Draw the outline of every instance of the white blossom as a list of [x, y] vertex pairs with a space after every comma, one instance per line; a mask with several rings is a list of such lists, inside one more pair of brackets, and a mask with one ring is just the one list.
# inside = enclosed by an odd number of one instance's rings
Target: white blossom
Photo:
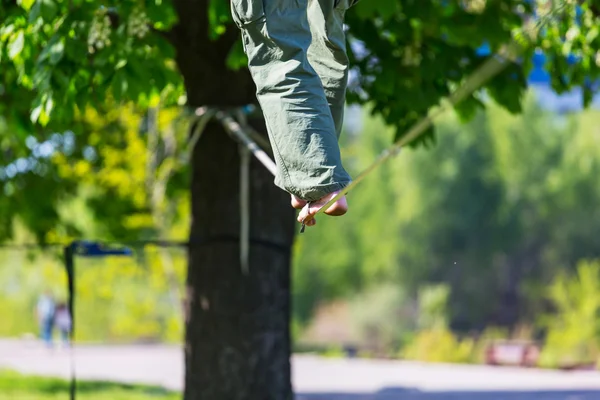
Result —
[[93, 53], [95, 48], [100, 49], [105, 48], [111, 44], [110, 38], [111, 30], [111, 22], [109, 17], [104, 10], [97, 13], [96, 17], [92, 20], [88, 37], [88, 47], [89, 51]]
[[147, 15], [140, 9], [136, 9], [132, 11], [129, 17], [127, 26], [129, 34], [140, 39], [145, 37], [149, 31]]

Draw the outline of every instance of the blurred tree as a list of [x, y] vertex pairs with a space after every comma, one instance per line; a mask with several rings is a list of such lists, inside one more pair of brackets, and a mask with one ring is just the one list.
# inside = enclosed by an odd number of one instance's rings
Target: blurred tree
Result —
[[[31, 136], [40, 139], [50, 132], [85, 132], [85, 127], [72, 124], [89, 107], [104, 113], [108, 100], [132, 100], [141, 108], [162, 104], [184, 103], [193, 108], [201, 106], [234, 107], [254, 102], [254, 87], [245, 68], [236, 69], [244, 64], [238, 30], [230, 23], [228, 2], [224, 0], [69, 1], [43, 0], [13, 0], [0, 4], [0, 111], [8, 128], [0, 143], [3, 159], [13, 163], [30, 154], [26, 144]], [[191, 187], [192, 219], [189, 261], [185, 399], [291, 398], [289, 358], [289, 251], [293, 237], [293, 214], [286, 196], [271, 184], [272, 177], [255, 162], [252, 167], [252, 250], [249, 277], [240, 272], [238, 252], [238, 194], [239, 162], [237, 149], [218, 124], [212, 122], [194, 149]], [[355, 12], [347, 14], [352, 39], [358, 45], [351, 54], [358, 73], [358, 86], [350, 100], [374, 103], [374, 111], [397, 128], [397, 136], [434, 106], [485, 59], [475, 51], [485, 43], [494, 52], [510, 39], [512, 30], [523, 25], [532, 12], [530, 0], [464, 1], [369, 0], [359, 3]], [[554, 87], [561, 91], [597, 76], [598, 68], [594, 60], [598, 48], [597, 19], [587, 1], [576, 14], [574, 3], [569, 3], [538, 39], [540, 46], [549, 53]], [[10, 167], [9, 179], [4, 179], [3, 222], [18, 214], [42, 238], [58, 219], [55, 205], [64, 192], [50, 178], [52, 171], [19, 175]], [[513, 65], [487, 85], [488, 93], [510, 111], [519, 111], [528, 64]], [[470, 117], [481, 103], [478, 92], [457, 108], [463, 117]], [[38, 189], [35, 204], [14, 201]], [[570, 66], [563, 55], [574, 52], [580, 61]], [[264, 131], [264, 124], [254, 121], [258, 129]], [[10, 236], [10, 229], [3, 229], [3, 236]], [[37, 208], [24, 210], [23, 203]], [[585, 85], [586, 100], [591, 90]]]
[[544, 322], [548, 331], [546, 343], [541, 355], [540, 363], [545, 366], [554, 367], [572, 367], [587, 364], [597, 365], [600, 343], [600, 329], [598, 316], [600, 312], [600, 262], [582, 261], [577, 266], [577, 272], [574, 276], [568, 277], [564, 274], [559, 274], [548, 288], [548, 295], [557, 311], [552, 315], [548, 315]]
[[[302, 323], [307, 320], [318, 300], [326, 301], [346, 296], [354, 298], [356, 291], [393, 281], [407, 289], [413, 299], [419, 297], [419, 289], [430, 283], [444, 283], [450, 286], [448, 317], [452, 327], [464, 332], [493, 325], [511, 328], [521, 322], [532, 323], [540, 312], [547, 312], [546, 288], [559, 272], [570, 273], [581, 258], [600, 258], [600, 248], [595, 240], [600, 233], [600, 214], [595, 206], [600, 200], [600, 191], [596, 182], [600, 166], [600, 155], [596, 122], [600, 111], [594, 110], [559, 117], [541, 109], [533, 93], [527, 99], [522, 115], [513, 116], [492, 103], [466, 126], [450, 115], [437, 123], [438, 145], [427, 153], [415, 152], [405, 153], [394, 165], [384, 166], [350, 196], [354, 209], [343, 221], [323, 221], [318, 231], [299, 239], [296, 263], [296, 315]], [[368, 120], [360, 137], [350, 146], [349, 163], [360, 169], [367, 161], [352, 150], [358, 148], [362, 155], [378, 151], [378, 141], [385, 129], [381, 123]], [[371, 202], [373, 193], [381, 194], [381, 201]], [[338, 257], [345, 261], [339, 265], [334, 262]], [[332, 241], [340, 246], [331, 250]]]

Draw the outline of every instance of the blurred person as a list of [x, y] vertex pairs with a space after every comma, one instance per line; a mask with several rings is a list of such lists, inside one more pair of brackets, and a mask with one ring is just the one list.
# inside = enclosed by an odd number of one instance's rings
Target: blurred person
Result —
[[[290, 193], [292, 207], [302, 210], [297, 218], [300, 223], [314, 214], [352, 181], [342, 165], [338, 140], [342, 130], [349, 66], [344, 28], [344, 13], [359, 0], [231, 0], [231, 10], [234, 21], [240, 29], [250, 72], [257, 89], [257, 97], [264, 115], [277, 166], [275, 184]], [[344, 215], [349, 210], [345, 195], [326, 210], [326, 214], [336, 216]], [[311, 226], [317, 222], [313, 219], [306, 223]]]
[[71, 331], [72, 321], [70, 313], [68, 307], [66, 303], [59, 303], [56, 308], [54, 319], [54, 322], [56, 327], [60, 333], [63, 344], [66, 348], [70, 346], [69, 336]]
[[36, 312], [40, 329], [40, 337], [48, 347], [52, 347], [52, 340], [54, 319], [56, 307], [55, 301], [51, 291], [45, 290], [43, 294], [39, 297], [36, 308]]

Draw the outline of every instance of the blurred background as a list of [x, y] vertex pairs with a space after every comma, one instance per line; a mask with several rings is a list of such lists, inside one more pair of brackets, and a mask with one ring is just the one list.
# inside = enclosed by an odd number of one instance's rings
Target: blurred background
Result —
[[[297, 238], [293, 259], [293, 335], [296, 351], [342, 356], [351, 355], [460, 363], [490, 362], [489, 344], [507, 341], [536, 345], [535, 365], [554, 368], [593, 367], [598, 363], [600, 288], [600, 185], [600, 111], [596, 108], [582, 111], [576, 97], [550, 95], [539, 81], [528, 93], [522, 115], [512, 115], [492, 103], [469, 123], [463, 125], [451, 112], [437, 122], [438, 141], [427, 150], [405, 150], [398, 159], [382, 167], [350, 195], [351, 213], [343, 219], [320, 219], [318, 227]], [[183, 332], [182, 306], [187, 254], [184, 247], [139, 245], [131, 257], [77, 258], [77, 341], [93, 343], [181, 343]], [[55, 233], [57, 239], [68, 237], [69, 229], [77, 230], [85, 238], [101, 237], [103, 227], [112, 223], [137, 232], [137, 239], [144, 239], [156, 219], [143, 207], [147, 200], [132, 181], [146, 182], [147, 163], [135, 161], [146, 157], [145, 124], [140, 114], [138, 122], [119, 127], [126, 138], [121, 147], [104, 147], [101, 153], [89, 146], [80, 149], [76, 140], [64, 133], [30, 148], [57, 179], [82, 181], [77, 194], [60, 205], [63, 230]], [[0, 337], [16, 338], [41, 334], [36, 312], [42, 295], [51, 293], [57, 305], [67, 299], [62, 247], [22, 247], [16, 243], [32, 243], [36, 238], [15, 220], [16, 242], [0, 248]], [[393, 132], [365, 108], [351, 107], [342, 146], [347, 167], [355, 176], [389, 145]], [[182, 191], [168, 207], [159, 207], [168, 237], [186, 239], [189, 198]], [[7, 188], [33, 176], [18, 160], [1, 168], [0, 175]], [[160, 126], [177, 134], [177, 113], [169, 110], [156, 112]], [[110, 208], [128, 206], [140, 201], [142, 210], [105, 222], [102, 215], [116, 215]], [[93, 201], [98, 192], [118, 194], [111, 203]], [[35, 207], [37, 193], [23, 193], [26, 207]], [[65, 153], [80, 151], [83, 156], [76, 163], [66, 162]], [[96, 115], [91, 117], [100, 126], [114, 121]]]
[[[185, 400], [291, 399], [292, 383], [299, 400], [590, 400], [600, 398], [600, 102], [600, 8], [596, 1], [566, 2], [543, 0], [470, 1], [375, 0], [335, 2], [346, 15], [351, 67], [346, 118], [341, 144], [345, 168], [355, 177], [410, 128], [448, 104], [452, 107], [395, 159], [379, 167], [348, 195], [351, 211], [343, 218], [318, 218], [317, 226], [296, 237], [286, 195], [273, 189], [271, 177], [255, 160], [249, 166], [253, 244], [249, 275], [238, 268], [242, 189], [242, 155], [217, 117], [203, 127], [203, 112], [230, 113], [251, 136], [265, 141], [266, 127], [248, 111], [256, 98], [239, 34], [227, 1], [90, 1], [21, 0], [0, 3], [0, 400], [55, 400], [69, 395], [68, 379], [74, 370], [83, 381], [78, 388], [85, 400], [175, 400]], [[105, 244], [123, 254], [75, 255], [74, 315], [70, 314], [63, 246], [78, 240]], [[524, 47], [520, 57], [500, 58], [513, 39]], [[456, 105], [443, 100], [465, 86], [475, 89]], [[487, 82], [481, 64], [506, 67]], [[290, 262], [292, 303], [288, 311]]]

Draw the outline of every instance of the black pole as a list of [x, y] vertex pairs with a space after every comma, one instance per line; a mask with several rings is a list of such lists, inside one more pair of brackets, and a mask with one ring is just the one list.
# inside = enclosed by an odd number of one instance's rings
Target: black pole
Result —
[[71, 367], [70, 398], [70, 400], [75, 400], [76, 396], [76, 386], [75, 369], [73, 353], [75, 324], [74, 303], [75, 275], [74, 254], [75, 242], [74, 242], [64, 247], [64, 257], [65, 269], [67, 276], [68, 302], [68, 308], [71, 319], [71, 328], [69, 334], [70, 339]]

